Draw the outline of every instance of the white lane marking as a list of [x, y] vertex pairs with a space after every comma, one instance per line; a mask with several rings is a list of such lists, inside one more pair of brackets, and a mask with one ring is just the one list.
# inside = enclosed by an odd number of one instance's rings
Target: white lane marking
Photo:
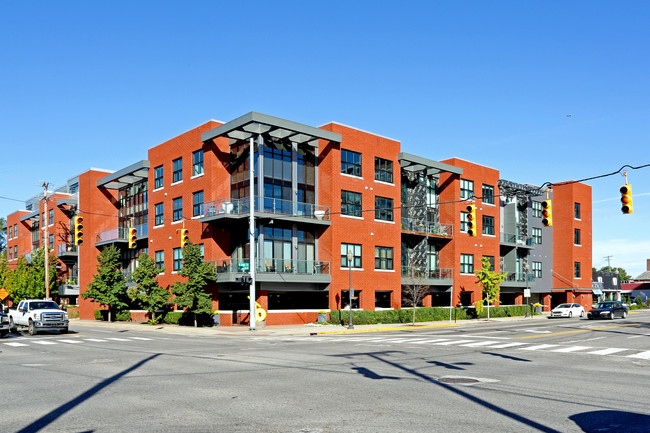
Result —
[[645, 351], [643, 352], [637, 353], [632, 355], [628, 355], [627, 357], [632, 358], [646, 359], [650, 359], [650, 351]]
[[456, 344], [469, 343], [473, 341], [474, 340], [451, 340], [453, 341], [448, 341], [436, 343], [433, 344], [440, 345], [449, 345]]
[[63, 342], [65, 343], [76, 344], [84, 342], [79, 340], [63, 339], [58, 339], [57, 342]]
[[537, 345], [526, 347], [521, 348], [521, 350], [531, 350], [529, 351], [546, 349], [553, 347], [557, 347], [557, 345], [553, 344], [539, 344], [541, 345]]
[[471, 347], [475, 347], [491, 345], [499, 343], [500, 342], [492, 341], [478, 341], [480, 342], [476, 342], [467, 344], [463, 344], [460, 346]]
[[627, 338], [632, 339], [646, 336], [650, 336], [650, 334], [643, 334], [639, 335], [636, 335], [627, 337]]
[[526, 345], [528, 343], [514, 342], [513, 343], [509, 343], [497, 345], [495, 346], [491, 346], [491, 348], [506, 348], [520, 346]]
[[549, 330], [542, 330], [528, 329], [522, 331], [527, 332], [539, 334], [544, 334], [551, 333], [551, 331]]
[[105, 342], [108, 340], [102, 339], [87, 338], [83, 340], [86, 340], [84, 341], [99, 342]]
[[562, 352], [562, 353], [578, 351], [592, 349], [592, 347], [582, 346], [572, 346], [563, 348], [559, 349], [555, 349], [551, 351], [553, 352]]
[[6, 345], [14, 347], [27, 346], [29, 345], [21, 343], [15, 342], [11, 342], [9, 343], [3, 343]]
[[120, 338], [112, 337], [112, 338], [110, 337], [105, 338], [108, 340], [119, 341], [131, 341], [128, 339]]
[[33, 341], [31, 342], [35, 344], [48, 345], [52, 345], [57, 344], [56, 342], [48, 341]]
[[130, 337], [131, 339], [140, 340], [145, 340], [147, 341], [152, 340], [154, 339], [142, 337]]
[[592, 352], [588, 352], [588, 354], [599, 355], [607, 355], [624, 351], [628, 350], [630, 349], [616, 348], [607, 348], [605, 349], [597, 350]]

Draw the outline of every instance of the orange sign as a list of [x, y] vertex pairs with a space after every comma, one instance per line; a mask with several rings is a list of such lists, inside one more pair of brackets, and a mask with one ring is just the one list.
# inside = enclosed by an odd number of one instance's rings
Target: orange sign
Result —
[[0, 288], [0, 300], [3, 300], [9, 296], [9, 294], [7, 290], [3, 288]]

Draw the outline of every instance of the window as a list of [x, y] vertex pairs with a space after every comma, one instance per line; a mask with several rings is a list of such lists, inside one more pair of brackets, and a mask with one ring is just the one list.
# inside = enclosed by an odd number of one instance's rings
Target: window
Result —
[[532, 264], [532, 268], [533, 274], [535, 278], [542, 278], [542, 262], [537, 262], [533, 261]]
[[393, 270], [393, 247], [381, 247], [377, 246], [375, 249], [375, 269], [380, 269]]
[[172, 220], [174, 221], [178, 221], [183, 219], [183, 214], [182, 216], [183, 211], [182, 198], [183, 197], [173, 198], [173, 215]]
[[44, 211], [41, 215], [41, 227], [45, 227], [46, 223], [46, 215]]
[[154, 187], [155, 189], [162, 188], [163, 186], [164, 174], [163, 167], [162, 165], [157, 167], [154, 170]]
[[79, 183], [78, 182], [71, 184], [68, 188], [68, 192], [71, 194], [76, 194], [78, 191], [79, 187]]
[[574, 218], [576, 219], [580, 219], [581, 217], [581, 207], [580, 203], [576, 203], [578, 202], [574, 203]]
[[460, 181], [460, 195], [461, 199], [468, 199], [473, 198], [474, 194], [474, 182], [470, 180], [462, 179]]
[[532, 233], [533, 243], [541, 245], [542, 243], [542, 229], [540, 228], [532, 228]]
[[[341, 267], [361, 268], [362, 264], [361, 259], [361, 251], [362, 253], [361, 245], [357, 244], [353, 244], [341, 243]], [[347, 255], [349, 251], [353, 253], [353, 258], [352, 262], [348, 264]]]
[[200, 191], [193, 193], [193, 215], [194, 217], [203, 215], [203, 191]]
[[494, 204], [494, 186], [483, 184], [482, 187], [482, 201], [483, 203]]
[[341, 155], [341, 173], [362, 177], [361, 162], [361, 154], [359, 153], [343, 149], [342, 148]]
[[182, 248], [174, 248], [173, 251], [173, 271], [179, 271], [182, 269], [183, 265], [183, 252]]
[[361, 208], [362, 204], [362, 197], [361, 193], [354, 192], [342, 190], [341, 193], [341, 213], [344, 215], [348, 215], [360, 217], [362, 216]]
[[173, 160], [173, 177], [172, 182], [174, 183], [182, 181], [182, 158], [178, 158], [178, 159]]
[[8, 260], [10, 261], [13, 260], [13, 249], [11, 248], [9, 248], [9, 256]]
[[48, 225], [53, 225], [54, 223], [54, 217], [53, 213], [54, 213], [53, 209], [49, 209], [51, 210], [48, 210]]
[[579, 262], [574, 262], [574, 278], [581, 278], [581, 263]]
[[155, 205], [155, 225], [157, 226], [164, 225], [164, 207], [163, 203], [159, 203]]
[[53, 234], [49, 234], [48, 239], [48, 248], [53, 249], [54, 241], [54, 236]]
[[490, 264], [489, 270], [492, 271], [494, 271], [494, 268], [495, 260], [494, 256], [483, 256], [483, 257], [488, 259]]
[[17, 259], [18, 257], [18, 248], [16, 244], [13, 248], [14, 252], [14, 259]]
[[192, 176], [196, 176], [202, 174], [203, 174], [204, 170], [203, 161], [204, 163], [204, 153], [202, 149], [195, 152], [193, 152], [193, 165]]
[[468, 212], [461, 211], [460, 219], [461, 225], [460, 223], [460, 228], [461, 232], [467, 232], [467, 222]]
[[8, 239], [12, 239], [13, 237], [13, 226], [9, 226], [8, 235]]
[[164, 250], [160, 250], [155, 252], [155, 267], [158, 269], [164, 269]]
[[375, 180], [389, 183], [393, 183], [393, 163], [392, 161], [376, 157], [375, 158]]
[[17, 239], [18, 235], [18, 227], [16, 223], [14, 226], [14, 237], [16, 237]]
[[574, 229], [574, 244], [577, 245], [581, 245], [581, 233], [580, 229]]
[[470, 254], [461, 254], [461, 267], [460, 269], [461, 273], [470, 273], [470, 274], [474, 272], [474, 256]]
[[486, 235], [494, 235], [494, 222], [495, 218], [491, 216], [483, 215], [482, 218], [482, 233]]
[[532, 201], [532, 215], [533, 217], [542, 218], [542, 212], [543, 208], [542, 207], [542, 202], [534, 201]]
[[381, 197], [377, 196], [375, 199], [375, 219], [389, 221], [393, 221], [393, 200], [389, 198]]
[[200, 252], [200, 256], [202, 261], [204, 261], [204, 244], [199, 244]]

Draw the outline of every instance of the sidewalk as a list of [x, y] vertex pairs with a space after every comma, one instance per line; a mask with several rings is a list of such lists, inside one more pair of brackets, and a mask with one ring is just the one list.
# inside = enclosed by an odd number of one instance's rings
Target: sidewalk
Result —
[[71, 332], [77, 332], [86, 327], [98, 327], [124, 330], [185, 335], [210, 336], [218, 337], [239, 336], [301, 336], [396, 331], [402, 331], [427, 328], [439, 328], [459, 326], [479, 326], [483, 324], [499, 322], [524, 321], [547, 319], [548, 313], [527, 318], [522, 316], [501, 318], [481, 319], [473, 319], [453, 321], [417, 322], [415, 326], [403, 323], [391, 324], [357, 325], [352, 329], [339, 325], [321, 325], [317, 324], [295, 325], [282, 325], [259, 327], [254, 331], [249, 330], [249, 326], [200, 327], [196, 328], [188, 326], [169, 325], [165, 324], [157, 325], [149, 325], [145, 323], [127, 322], [109, 322], [90, 320], [70, 320], [70, 328]]

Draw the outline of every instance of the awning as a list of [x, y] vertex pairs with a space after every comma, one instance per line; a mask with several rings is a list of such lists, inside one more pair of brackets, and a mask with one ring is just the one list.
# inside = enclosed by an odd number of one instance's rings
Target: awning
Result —
[[598, 295], [602, 295], [602, 290], [598, 289], [592, 289], [593, 294]]
[[420, 172], [426, 170], [427, 174], [438, 174], [444, 172], [462, 175], [463, 173], [463, 169], [458, 167], [414, 155], [402, 152], [398, 154], [398, 160], [402, 169], [407, 171], [416, 172]]
[[37, 210], [38, 211], [34, 211], [29, 214], [22, 217], [21, 217], [20, 221], [22, 222], [30, 220], [37, 221], [39, 220], [39, 211]]
[[148, 171], [150, 164], [148, 160], [142, 160], [127, 167], [97, 180], [96, 185], [107, 189], [113, 189], [117, 190], [136, 183], [147, 179], [148, 175]]

